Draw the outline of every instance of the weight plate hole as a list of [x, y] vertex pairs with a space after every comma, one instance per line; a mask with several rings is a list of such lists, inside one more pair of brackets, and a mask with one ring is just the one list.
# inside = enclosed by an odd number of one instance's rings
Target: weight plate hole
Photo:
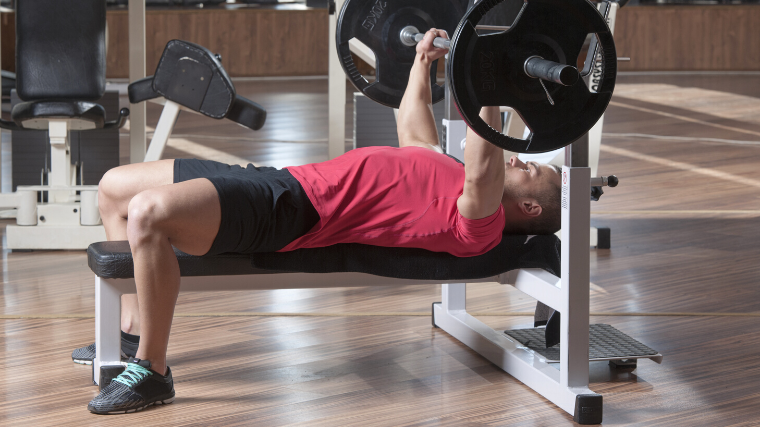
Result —
[[353, 70], [349, 70], [349, 77], [354, 80], [357, 76], [361, 76], [366, 81], [375, 79], [375, 71], [376, 61], [374, 52], [365, 44], [357, 38], [353, 38], [348, 41], [352, 51], [351, 54], [353, 61]]

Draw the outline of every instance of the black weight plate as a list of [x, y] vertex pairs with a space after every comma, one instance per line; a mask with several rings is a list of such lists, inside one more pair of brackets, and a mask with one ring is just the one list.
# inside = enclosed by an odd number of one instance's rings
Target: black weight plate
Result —
[[[595, 7], [588, 0], [527, 0], [511, 28], [505, 32], [478, 37], [475, 27], [482, 16], [502, 0], [484, 0], [469, 11], [454, 33], [449, 60], [449, 76], [452, 92], [462, 117], [474, 131], [497, 146], [510, 151], [528, 153], [547, 152], [570, 144], [588, 131], [603, 114], [611, 98], [616, 75], [616, 54], [609, 28]], [[524, 63], [529, 57], [537, 55], [545, 59], [574, 66], [588, 33], [596, 33], [602, 49], [603, 73], [597, 94], [590, 91], [582, 78], [571, 87], [543, 81], [554, 102], [552, 106], [538, 79], [528, 77], [524, 71]], [[481, 106], [509, 106], [515, 109], [532, 132], [527, 140], [512, 138], [494, 130], [478, 116]]]
[[[336, 42], [341, 65], [354, 86], [372, 100], [390, 107], [398, 108], [408, 83], [409, 75], [416, 53], [415, 47], [406, 46], [401, 43], [399, 35], [402, 29], [407, 26], [415, 26], [421, 33], [433, 28], [444, 29], [451, 35], [467, 9], [468, 0], [346, 0], [337, 19]], [[376, 80], [370, 84], [358, 71], [350, 53], [349, 41], [355, 37], [374, 52], [376, 60]], [[437, 60], [431, 68], [432, 102], [437, 102], [444, 98], [444, 88], [435, 83]]]

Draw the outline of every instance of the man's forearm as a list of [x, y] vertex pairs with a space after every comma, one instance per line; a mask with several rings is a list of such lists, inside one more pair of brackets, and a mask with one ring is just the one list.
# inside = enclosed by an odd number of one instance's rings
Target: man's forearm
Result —
[[[505, 173], [505, 168], [502, 149], [495, 146], [468, 129], [464, 154], [465, 164], [465, 181], [462, 195], [458, 201], [458, 209], [463, 216], [470, 219], [477, 219], [486, 217], [497, 211], [502, 199]], [[493, 128], [501, 130], [501, 119], [499, 107], [483, 107], [479, 115]]]
[[[471, 180], [494, 180], [503, 182], [504, 170], [504, 157], [502, 149], [490, 143], [475, 133], [472, 129], [468, 128], [464, 155], [465, 159], [466, 171], [467, 178]], [[502, 130], [501, 115], [499, 107], [483, 107], [480, 113], [480, 117], [490, 126], [500, 132]]]
[[416, 143], [423, 142], [432, 145], [438, 145], [438, 136], [431, 105], [432, 101], [430, 77], [430, 69], [432, 61], [423, 54], [418, 53], [410, 73], [409, 82], [399, 107], [397, 119], [397, 129], [401, 147], [410, 142]]

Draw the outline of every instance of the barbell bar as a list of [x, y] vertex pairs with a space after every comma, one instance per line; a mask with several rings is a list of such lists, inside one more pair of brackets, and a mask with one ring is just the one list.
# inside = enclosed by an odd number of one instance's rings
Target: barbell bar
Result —
[[[523, 69], [527, 76], [557, 83], [566, 86], [570, 86], [576, 83], [579, 77], [579, 73], [576, 67], [544, 59], [539, 56], [531, 56], [525, 61]], [[415, 26], [406, 26], [400, 32], [399, 36], [402, 44], [409, 46], [414, 46], [424, 39], [424, 35]], [[433, 42], [433, 46], [443, 49], [450, 49], [450, 40], [440, 37], [436, 37]]]
[[[414, 46], [424, 38], [424, 33], [420, 33], [416, 27], [412, 26], [407, 26], [402, 29], [400, 34], [401, 42], [407, 46]], [[510, 29], [510, 26], [479, 25], [477, 25], [476, 30], [493, 31], [505, 31]], [[446, 49], [450, 49], [450, 40], [440, 37], [436, 37], [433, 43], [434, 46], [439, 48]]]

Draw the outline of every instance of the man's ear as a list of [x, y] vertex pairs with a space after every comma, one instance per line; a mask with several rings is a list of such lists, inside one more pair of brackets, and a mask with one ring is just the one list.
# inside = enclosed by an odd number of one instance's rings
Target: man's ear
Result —
[[542, 208], [535, 199], [522, 199], [518, 205], [520, 210], [526, 217], [530, 218], [534, 218], [539, 216], [542, 212]]

